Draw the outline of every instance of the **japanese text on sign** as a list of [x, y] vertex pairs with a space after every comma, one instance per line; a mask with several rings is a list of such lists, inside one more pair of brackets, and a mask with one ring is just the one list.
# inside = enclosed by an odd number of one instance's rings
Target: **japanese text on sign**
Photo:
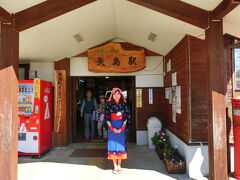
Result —
[[132, 50], [124, 50], [119, 43], [108, 43], [108, 44], [88, 50], [88, 70], [92, 72], [110, 72], [114, 73], [119, 72], [133, 72], [138, 71], [146, 67], [146, 63], [144, 49]]

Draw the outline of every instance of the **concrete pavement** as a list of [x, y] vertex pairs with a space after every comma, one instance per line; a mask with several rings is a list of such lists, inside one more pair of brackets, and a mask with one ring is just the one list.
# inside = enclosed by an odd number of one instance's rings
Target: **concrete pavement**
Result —
[[[79, 157], [77, 158], [69, 157], [76, 148], [106, 148], [106, 144], [84, 144], [78, 143], [76, 144], [72, 144], [65, 148], [55, 148], [46, 155], [41, 159], [31, 159], [31, 157], [19, 157], [19, 164], [18, 168], [19, 174], [19, 180], [82, 180], [85, 178], [88, 180], [105, 180], [120, 179], [131, 180], [135, 179], [140, 180], [150, 180], [154, 179], [169, 180], [191, 180], [185, 175], [168, 175], [163, 164], [159, 159], [154, 150], [150, 150], [145, 146], [138, 146], [134, 144], [128, 144], [128, 148], [129, 158], [123, 162], [122, 166], [124, 170], [122, 174], [113, 175], [111, 170], [112, 166], [112, 162], [104, 157]], [[202, 180], [207, 178], [198, 178]]]

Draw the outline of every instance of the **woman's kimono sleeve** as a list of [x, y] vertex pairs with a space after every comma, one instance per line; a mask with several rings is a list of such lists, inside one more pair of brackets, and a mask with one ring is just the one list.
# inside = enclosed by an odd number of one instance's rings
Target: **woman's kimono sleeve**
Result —
[[107, 121], [109, 121], [110, 123], [111, 119], [110, 104], [108, 104], [105, 106], [104, 113], [104, 120], [103, 125], [105, 128], [106, 130], [108, 127]]
[[128, 106], [126, 105], [125, 104], [124, 111], [124, 122], [126, 119], [127, 122], [126, 127], [128, 128], [130, 124], [131, 116], [130, 110]]

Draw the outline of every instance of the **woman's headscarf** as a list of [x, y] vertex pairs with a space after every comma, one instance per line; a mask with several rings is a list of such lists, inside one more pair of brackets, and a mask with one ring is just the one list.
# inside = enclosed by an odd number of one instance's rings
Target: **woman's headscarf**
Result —
[[122, 90], [119, 88], [113, 88], [111, 92], [111, 94], [108, 100], [110, 102], [112, 98], [114, 93], [117, 91], [119, 91], [119, 92], [122, 96], [125, 103], [126, 103], [126, 101], [123, 94]]

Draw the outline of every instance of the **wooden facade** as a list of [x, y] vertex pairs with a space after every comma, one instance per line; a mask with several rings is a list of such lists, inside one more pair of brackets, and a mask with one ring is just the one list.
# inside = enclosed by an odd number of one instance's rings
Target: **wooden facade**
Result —
[[[168, 103], [168, 99], [165, 99], [166, 115], [165, 124], [168, 129], [176, 134], [176, 135], [187, 143], [196, 142], [206, 142], [208, 137], [207, 134], [208, 133], [207, 128], [208, 119], [207, 102], [207, 57], [206, 42], [191, 36], [185, 36], [166, 56], [164, 62], [165, 75], [164, 80], [164, 87], [172, 87], [172, 73], [177, 72], [177, 85], [181, 87], [181, 106], [182, 110], [181, 114], [176, 114], [176, 123], [172, 121], [172, 105]], [[167, 66], [167, 62], [171, 59], [171, 71], [166, 72]]]
[[[189, 144], [201, 141], [202, 142], [208, 142], [208, 114], [209, 116], [208, 99], [207, 94], [209, 93], [208, 86], [209, 79], [208, 78], [208, 67], [207, 46], [207, 42], [187, 35], [165, 58], [165, 62], [171, 59], [172, 65], [172, 71], [166, 74], [164, 79], [165, 87], [171, 86], [171, 72], [178, 72], [178, 80], [177, 78], [178, 85], [182, 86], [182, 114], [177, 114], [177, 122], [173, 124], [171, 117], [172, 111], [167, 99], [165, 100], [166, 114], [165, 124], [169, 130], [175, 133], [180, 138]], [[225, 143], [231, 144], [233, 143], [232, 124], [232, 106], [231, 99], [234, 95], [233, 88], [233, 74], [234, 70], [233, 55], [232, 49], [227, 47], [233, 44], [233, 37], [224, 36], [224, 43], [225, 51], [225, 55], [224, 74], [225, 89], [223, 93], [226, 100], [226, 119], [225, 123], [227, 127], [225, 130], [227, 139]], [[228, 168], [230, 170], [230, 151], [228, 147]], [[226, 161], [226, 156], [221, 159]], [[166, 63], [164, 68], [166, 69]], [[226, 145], [224, 151], [226, 151]]]
[[[176, 124], [171, 122], [170, 106], [167, 103], [159, 104], [159, 106], [166, 107], [167, 115], [165, 122], [166, 126], [186, 142], [205, 141], [208, 135], [209, 149], [209, 179], [214, 180], [223, 180], [227, 179], [227, 165], [226, 150], [227, 146], [226, 125], [226, 94], [231, 97], [231, 90], [227, 91], [227, 85], [231, 85], [230, 74], [226, 69], [232, 65], [229, 61], [224, 61], [223, 23], [222, 22], [223, 17], [239, 4], [239, 0], [224, 0], [211, 12], [201, 9], [177, 0], [165, 0], [161, 2], [157, 0], [148, 1], [144, 0], [129, 0], [132, 2], [161, 13], [202, 28], [206, 29], [206, 42], [187, 36], [166, 56], [166, 60], [171, 58], [172, 62], [172, 71], [176, 71], [181, 78], [177, 79], [178, 83], [182, 88], [182, 113], [178, 115]], [[0, 7], [0, 83], [3, 88], [0, 89], [0, 144], [1, 148], [0, 155], [0, 180], [17, 180], [17, 100], [18, 96], [17, 78], [19, 54], [19, 31], [22, 31], [92, 2], [95, 0], [81, 0], [83, 1], [71, 0], [65, 3], [65, 0], [54, 0], [47, 1], [12, 15]], [[70, 103], [65, 105], [66, 112], [64, 133], [57, 135], [56, 146], [65, 146], [69, 143], [71, 126], [68, 122], [70, 114]], [[66, 70], [66, 94], [68, 100], [70, 86], [69, 71], [69, 64], [65, 61], [55, 63], [55, 70]], [[170, 74], [166, 73], [165, 79], [165, 87], [171, 86], [170, 81]], [[145, 113], [138, 109], [139, 114], [137, 118], [141, 118]], [[143, 125], [139, 124], [136, 128], [143, 129]], [[207, 51], [203, 48], [199, 48], [201, 44], [206, 47]], [[227, 58], [231, 56], [229, 51], [227, 51]], [[150, 105], [144, 104], [151, 110]], [[228, 100], [228, 107], [232, 106]], [[147, 102], [146, 96], [143, 103]], [[229, 115], [232, 111], [228, 109]], [[205, 59], [207, 59], [205, 69]], [[195, 85], [195, 80], [199, 83]], [[62, 64], [66, 65], [64, 68]], [[207, 114], [203, 111], [206, 110]]]
[[[164, 119], [164, 110], [165, 112], [164, 103], [164, 88], [155, 87], [151, 88], [150, 87], [148, 88], [136, 88], [138, 89], [142, 89], [142, 107], [136, 107], [136, 115], [135, 113], [136, 119], [136, 130], [147, 130], [147, 124], [148, 118], [153, 117], [157, 117], [162, 120]], [[153, 91], [153, 104], [149, 104], [149, 89], [152, 89]]]

